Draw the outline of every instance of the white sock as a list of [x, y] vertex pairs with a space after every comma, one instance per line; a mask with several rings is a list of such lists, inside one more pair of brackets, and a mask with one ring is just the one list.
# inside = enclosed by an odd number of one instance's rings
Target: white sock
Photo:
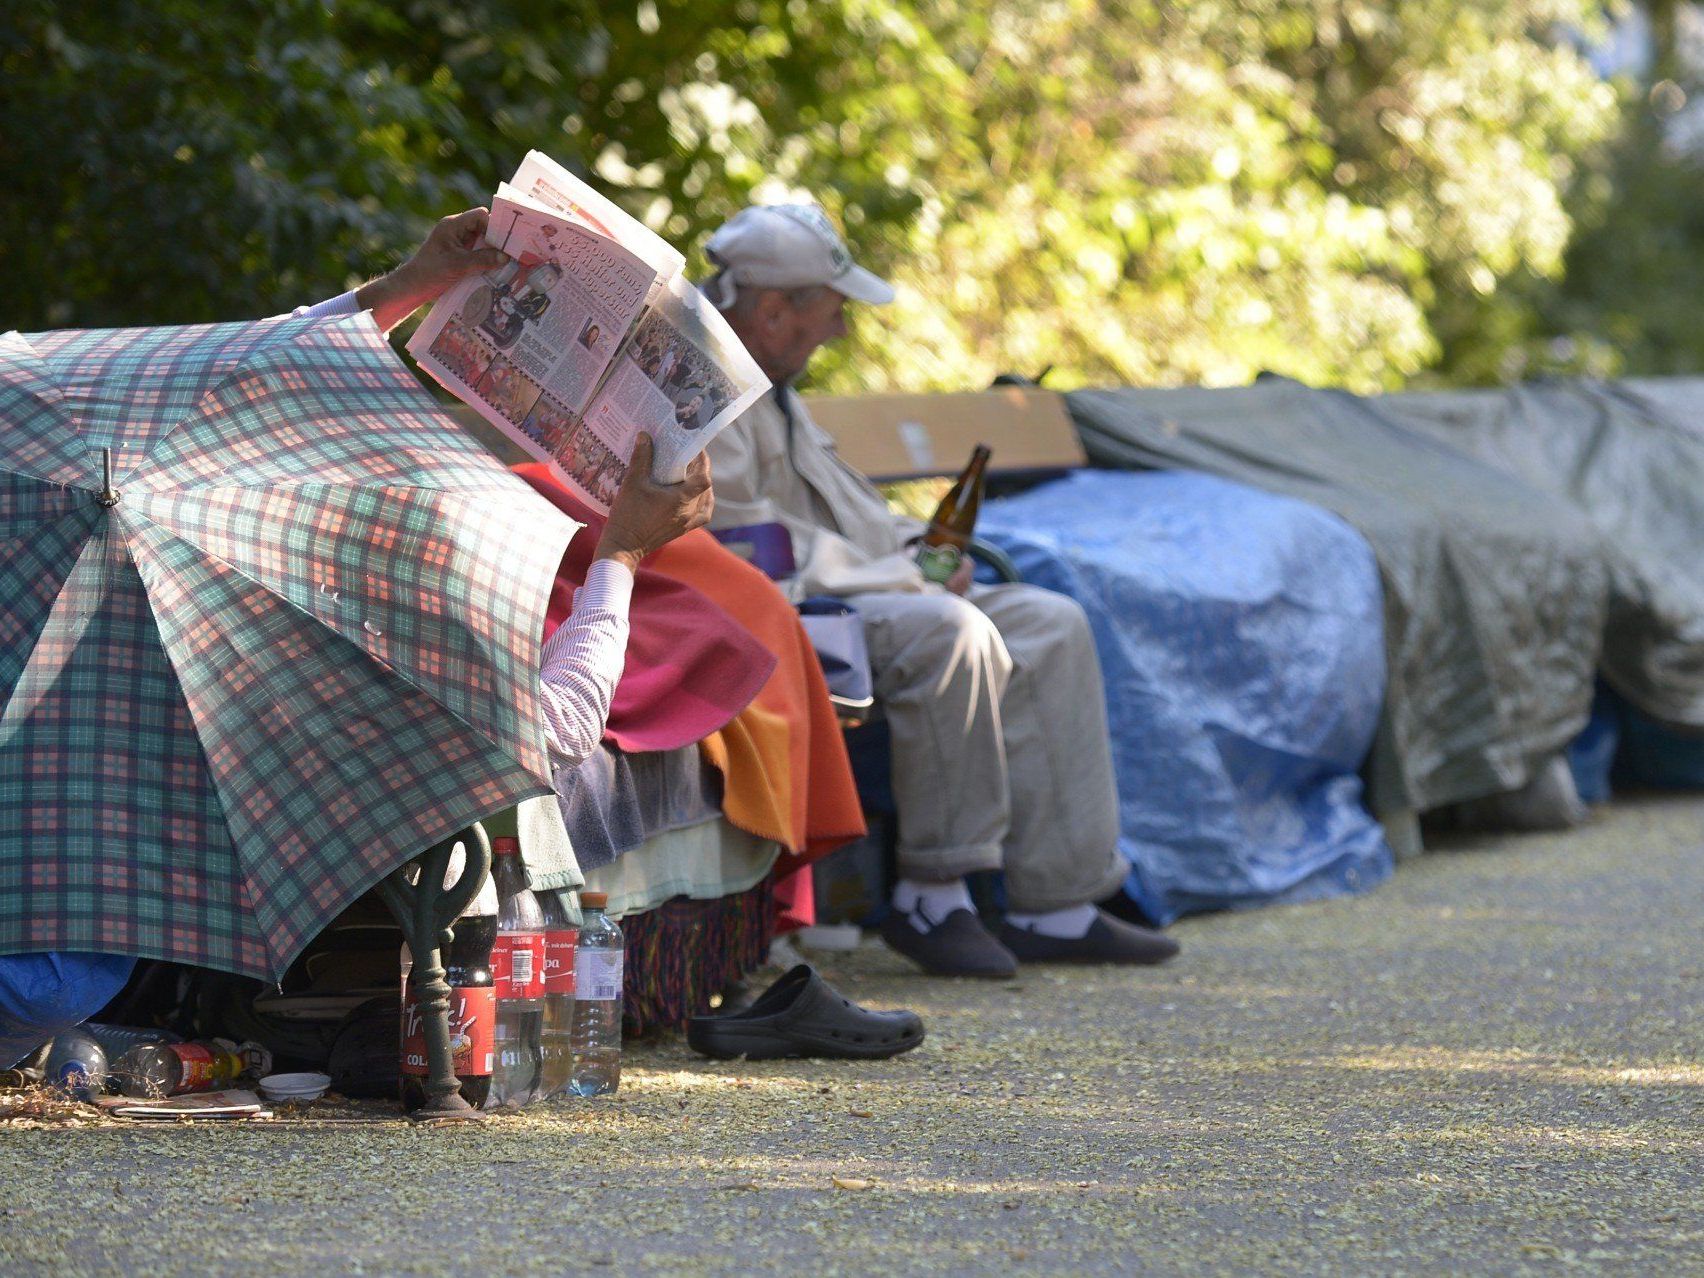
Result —
[[961, 878], [945, 882], [925, 882], [901, 877], [895, 887], [892, 900], [895, 908], [908, 916], [911, 923], [919, 932], [929, 932], [955, 910], [962, 909], [975, 911], [965, 881]]
[[1096, 917], [1096, 909], [1091, 903], [1079, 906], [1039, 913], [1008, 912], [1006, 918], [1013, 926], [1058, 939], [1078, 939], [1086, 935]]

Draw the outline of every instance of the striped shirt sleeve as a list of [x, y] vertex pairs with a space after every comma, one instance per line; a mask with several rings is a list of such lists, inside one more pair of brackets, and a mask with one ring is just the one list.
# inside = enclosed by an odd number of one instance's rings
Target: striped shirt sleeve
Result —
[[571, 615], [544, 645], [541, 673], [541, 703], [550, 745], [561, 761], [571, 766], [588, 757], [603, 737], [614, 689], [623, 671], [629, 628], [628, 615], [634, 580], [626, 566], [602, 558], [591, 565], [585, 584], [575, 594]]

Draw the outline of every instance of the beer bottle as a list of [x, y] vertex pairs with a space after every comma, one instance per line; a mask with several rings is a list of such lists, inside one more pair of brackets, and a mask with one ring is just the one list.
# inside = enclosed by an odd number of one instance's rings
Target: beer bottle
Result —
[[966, 466], [938, 506], [920, 543], [917, 553], [917, 563], [926, 579], [944, 584], [957, 569], [972, 537], [983, 494], [985, 473], [991, 450], [985, 444], [978, 444]]

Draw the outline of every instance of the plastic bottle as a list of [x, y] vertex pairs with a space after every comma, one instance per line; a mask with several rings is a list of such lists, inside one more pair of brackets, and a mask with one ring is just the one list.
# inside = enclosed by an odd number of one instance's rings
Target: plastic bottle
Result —
[[[494, 1065], [495, 991], [490, 962], [498, 931], [496, 890], [488, 874], [480, 890], [453, 926], [453, 940], [443, 958], [447, 984], [451, 987], [449, 1015], [453, 1066], [464, 1102], [478, 1109], [488, 1098]], [[418, 1011], [412, 981], [412, 957], [403, 945], [403, 1014], [401, 1022], [400, 1099], [406, 1113], [421, 1108], [429, 1098], [425, 1086], [429, 1072], [423, 1018]], [[458, 881], [465, 858], [459, 847], [453, 852], [445, 877], [446, 888]]]
[[620, 926], [606, 915], [607, 894], [587, 891], [580, 897], [583, 915], [575, 957], [575, 994], [572, 1042], [572, 1069], [568, 1091], [582, 1097], [616, 1092], [620, 1082], [624, 944]]
[[271, 1053], [257, 1043], [247, 1042], [239, 1045], [223, 1038], [171, 1043], [144, 1044], [127, 1052], [110, 1071], [127, 1097], [158, 1097], [223, 1089], [243, 1075], [263, 1076], [271, 1070]]
[[98, 1042], [110, 1060], [117, 1060], [129, 1051], [141, 1045], [182, 1042], [182, 1036], [168, 1030], [158, 1028], [122, 1026], [86, 1022], [79, 1028]]
[[86, 1101], [105, 1092], [108, 1070], [107, 1055], [98, 1042], [79, 1027], [57, 1034], [51, 1045], [45, 1065], [45, 1081], [53, 1088], [76, 1099]]
[[558, 892], [546, 890], [537, 896], [545, 924], [544, 1011], [541, 1038], [542, 1071], [539, 1091], [541, 1099], [566, 1094], [571, 1071], [575, 970], [575, 951], [578, 940], [578, 929], [571, 921]]
[[517, 838], [499, 837], [492, 839], [493, 876], [498, 898], [498, 936], [491, 960], [497, 1003], [495, 1046], [496, 1060], [486, 1107], [524, 1106], [538, 1098], [541, 1078], [545, 980], [545, 921], [536, 898], [527, 886]]

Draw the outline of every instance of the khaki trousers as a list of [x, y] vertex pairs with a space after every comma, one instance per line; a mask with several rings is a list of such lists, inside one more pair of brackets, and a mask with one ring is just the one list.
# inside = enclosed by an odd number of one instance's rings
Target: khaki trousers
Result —
[[1125, 879], [1128, 866], [1117, 851], [1118, 814], [1100, 669], [1086, 617], [1074, 600], [1024, 585], [974, 586], [967, 600], [948, 594], [863, 594], [850, 600], [864, 619], [877, 695], [891, 727], [893, 787], [898, 809], [900, 872], [907, 877], [941, 881], [979, 870], [1003, 869], [1010, 908], [1031, 913], [1069, 907], [1106, 897]]

